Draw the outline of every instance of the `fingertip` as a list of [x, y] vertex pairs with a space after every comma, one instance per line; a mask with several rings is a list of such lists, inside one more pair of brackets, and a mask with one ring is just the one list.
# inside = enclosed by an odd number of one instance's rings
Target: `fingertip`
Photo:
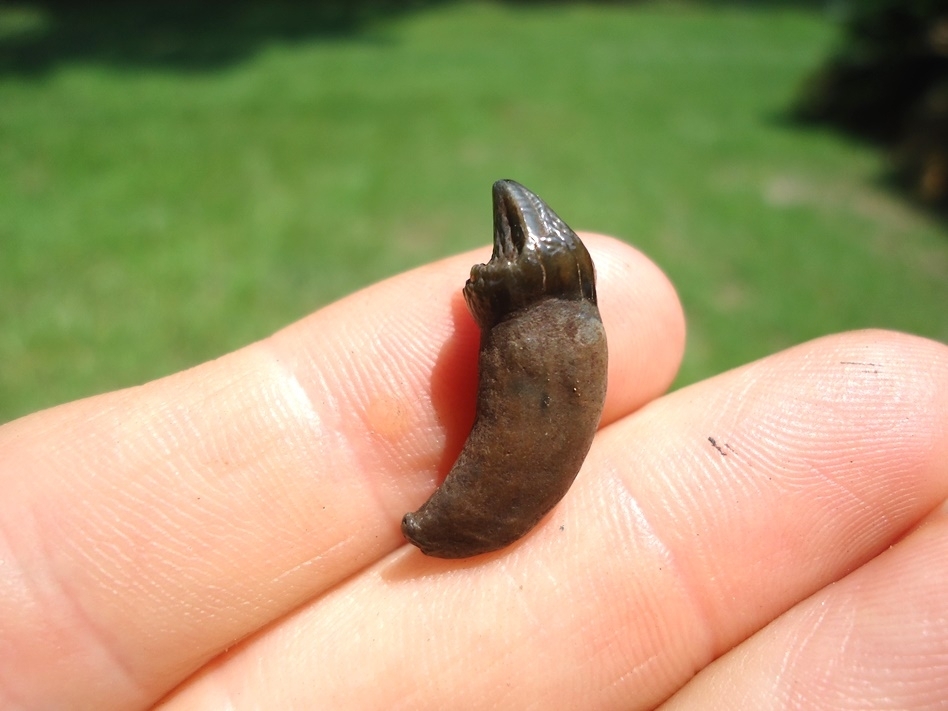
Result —
[[640, 407], [664, 393], [676, 377], [684, 355], [686, 336], [686, 326], [683, 308], [674, 285], [660, 267], [635, 247], [611, 236], [584, 232], [582, 236], [591, 252], [597, 269], [599, 305], [609, 341], [609, 389], [602, 423], [611, 422]]

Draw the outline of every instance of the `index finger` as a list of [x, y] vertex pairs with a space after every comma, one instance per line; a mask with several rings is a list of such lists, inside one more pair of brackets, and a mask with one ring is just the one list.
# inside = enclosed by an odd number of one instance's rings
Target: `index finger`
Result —
[[[345, 578], [403, 543], [398, 527], [402, 514], [420, 501], [458, 453], [473, 415], [478, 334], [458, 294], [471, 264], [487, 256], [481, 253], [459, 256], [409, 272], [355, 294], [258, 343], [207, 364], [143, 386], [80, 401], [22, 419], [0, 428], [0, 560], [5, 561], [0, 608], [0, 681], [21, 705], [113, 708], [146, 705], [227, 646]], [[612, 421], [660, 394], [673, 379], [683, 350], [683, 318], [674, 291], [659, 270], [631, 247], [607, 238], [590, 237], [587, 242], [598, 267], [600, 304], [610, 341], [610, 386], [603, 421]]]

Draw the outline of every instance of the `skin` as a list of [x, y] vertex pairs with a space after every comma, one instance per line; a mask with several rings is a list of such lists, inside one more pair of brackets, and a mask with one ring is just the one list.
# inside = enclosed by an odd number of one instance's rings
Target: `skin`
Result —
[[663, 397], [684, 352], [684, 321], [674, 291], [655, 266], [622, 242], [585, 235], [599, 273], [599, 304], [610, 340], [609, 388], [600, 431], [573, 488], [545, 521], [508, 549], [464, 562], [429, 559], [401, 539], [400, 516], [447, 472], [469, 429], [476, 384], [477, 331], [456, 289], [482, 251], [439, 262], [366, 289], [240, 351], [160, 381], [35, 413], [0, 429], [0, 707], [94, 709], [187, 708], [447, 708], [466, 698], [492, 708], [678, 709], [861, 708], [935, 709], [948, 697], [948, 347], [924, 339], [881, 331], [841, 334], [810, 342]]

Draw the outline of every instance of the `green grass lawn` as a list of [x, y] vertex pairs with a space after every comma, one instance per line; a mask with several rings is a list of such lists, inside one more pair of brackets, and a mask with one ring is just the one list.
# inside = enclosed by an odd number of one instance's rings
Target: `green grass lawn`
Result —
[[0, 421], [74, 398], [155, 378], [235, 349], [375, 280], [490, 240], [489, 187], [494, 178], [513, 177], [540, 193], [573, 227], [612, 233], [640, 247], [664, 268], [678, 287], [688, 315], [689, 344], [678, 386], [821, 334], [866, 326], [889, 327], [948, 340], [948, 228], [886, 190], [884, 155], [827, 131], [799, 128], [784, 119], [803, 78], [822, 62], [838, 31], [819, 10], [772, 5], [433, 4], [367, 21], [328, 22], [325, 17], [293, 16], [286, 5], [238, 4], [227, 22], [155, 24], [147, 18], [101, 16], [79, 29], [28, 3], [0, 6]]

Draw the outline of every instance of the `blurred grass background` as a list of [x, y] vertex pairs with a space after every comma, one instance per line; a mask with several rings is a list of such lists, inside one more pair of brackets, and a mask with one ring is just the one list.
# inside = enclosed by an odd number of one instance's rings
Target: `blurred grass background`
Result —
[[886, 187], [884, 157], [871, 147], [786, 119], [804, 78], [818, 66], [838, 40], [838, 29], [822, 3], [371, 3], [263, 3], [126, 5], [0, 2], [0, 422], [52, 404], [162, 376], [239, 347], [371, 282], [448, 254], [490, 242], [489, 187], [497, 177], [514, 177], [542, 195], [573, 227], [615, 234], [648, 253], [676, 282], [688, 316], [688, 347], [678, 387], [821, 334], [874, 325], [948, 340], [948, 227], [905, 201]]

